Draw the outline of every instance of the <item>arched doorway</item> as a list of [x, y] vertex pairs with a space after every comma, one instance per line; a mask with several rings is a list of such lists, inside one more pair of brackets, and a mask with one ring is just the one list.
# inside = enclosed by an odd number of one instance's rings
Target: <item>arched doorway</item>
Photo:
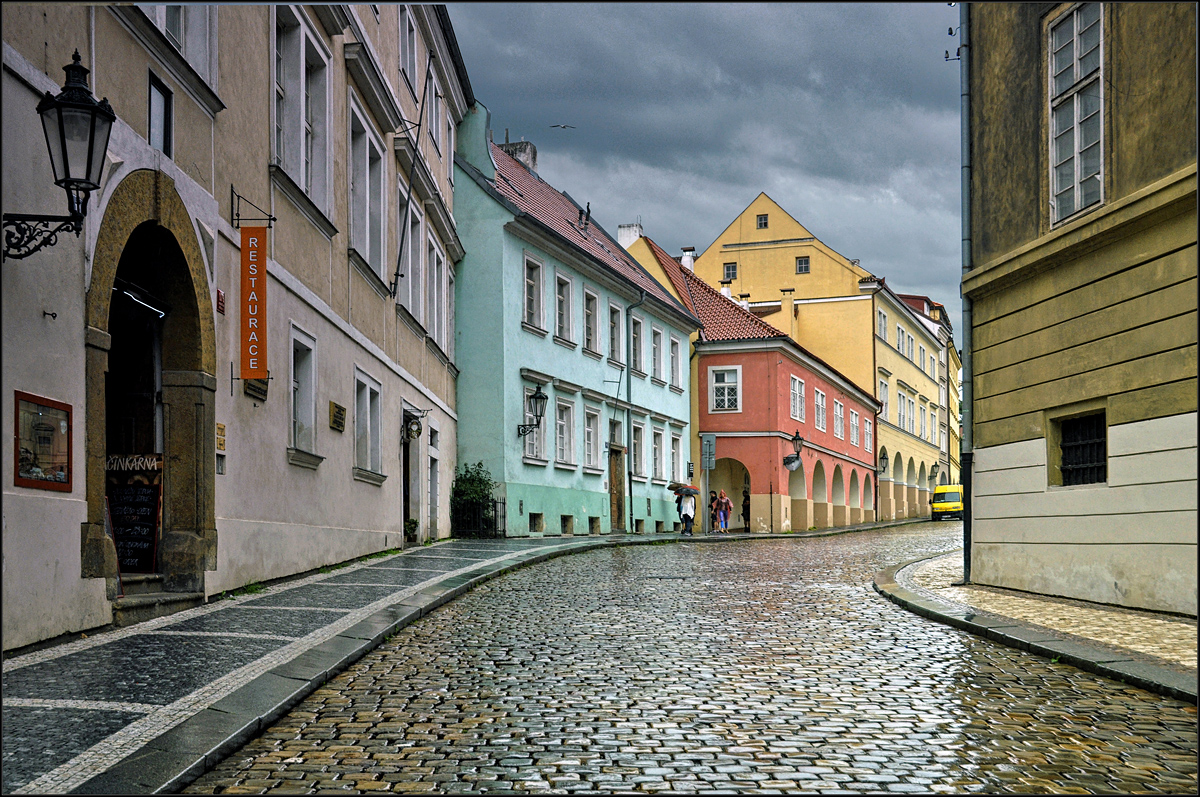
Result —
[[892, 492], [896, 519], [901, 519], [909, 517], [909, 508], [905, 480], [905, 463], [902, 453], [898, 451], [893, 454], [892, 477]]
[[149, 570], [161, 577], [164, 591], [203, 595], [205, 571], [216, 568], [215, 489], [215, 334], [208, 276], [189, 212], [168, 177], [159, 171], [139, 170], [124, 178], [109, 198], [96, 244], [86, 301], [87, 385], [86, 463], [88, 522], [84, 525], [82, 576], [108, 578], [110, 599], [116, 596], [117, 556], [104, 531], [109, 456], [120, 454], [161, 454], [161, 519]]
[[812, 503], [809, 498], [803, 461], [801, 459], [796, 470], [789, 473], [788, 489], [791, 506], [791, 531], [806, 531], [813, 525], [812, 514]]
[[846, 501], [846, 490], [842, 467], [839, 463], [834, 469], [832, 477], [832, 513], [831, 524], [835, 527], [840, 527], [848, 525], [848, 517]]
[[869, 473], [864, 476], [863, 501], [863, 522], [870, 523], [876, 521], [874, 488], [872, 482], [872, 477]]
[[918, 493], [919, 485], [916, 464], [915, 460], [910, 457], [908, 461], [906, 472], [906, 498], [908, 511], [907, 517], [919, 517], [921, 512]]
[[861, 488], [857, 470], [852, 469], [849, 486], [849, 516], [848, 521], [850, 525], [856, 525], [862, 522], [862, 513]]
[[709, 490], [719, 494], [723, 489], [733, 506], [729, 520], [729, 529], [743, 528], [742, 511], [743, 493], [751, 493], [751, 483], [749, 471], [740, 461], [732, 458], [721, 458], [716, 461], [714, 470], [709, 475]]
[[812, 482], [813, 526], [818, 529], [830, 528], [831, 517], [825, 471], [823, 463], [818, 459], [814, 464]]
[[[879, 474], [878, 483], [878, 519], [883, 520], [890, 520], [895, 519], [895, 508], [892, 481], [885, 467], [883, 472]], [[883, 462], [888, 459], [888, 453], [886, 447], [880, 446], [877, 455], [877, 462]]]
[[919, 466], [917, 482], [918, 488], [918, 500], [919, 512], [922, 517], [927, 517], [931, 515], [930, 497], [932, 490], [932, 480], [928, 475], [927, 468], [925, 462], [921, 462]]

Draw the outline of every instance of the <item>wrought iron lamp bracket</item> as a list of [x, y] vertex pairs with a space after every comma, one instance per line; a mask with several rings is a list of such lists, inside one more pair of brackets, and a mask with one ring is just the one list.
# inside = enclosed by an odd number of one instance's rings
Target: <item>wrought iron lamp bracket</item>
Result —
[[48, 246], [55, 246], [59, 233], [74, 232], [77, 237], [81, 234], [84, 216], [80, 213], [66, 216], [44, 216], [35, 214], [7, 213], [3, 215], [4, 247], [3, 253], [5, 259], [22, 259], [31, 255]]

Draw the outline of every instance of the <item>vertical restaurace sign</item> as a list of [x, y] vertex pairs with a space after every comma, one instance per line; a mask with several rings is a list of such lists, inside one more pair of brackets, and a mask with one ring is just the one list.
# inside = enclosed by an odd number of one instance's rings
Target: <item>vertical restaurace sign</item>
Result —
[[268, 379], [267, 361], [266, 306], [266, 245], [267, 227], [241, 227], [241, 379]]

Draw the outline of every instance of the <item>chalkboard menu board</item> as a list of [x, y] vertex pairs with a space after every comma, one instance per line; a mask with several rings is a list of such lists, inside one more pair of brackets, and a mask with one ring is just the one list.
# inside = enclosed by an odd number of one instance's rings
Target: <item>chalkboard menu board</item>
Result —
[[161, 521], [161, 454], [131, 457], [110, 457], [108, 463], [107, 496], [114, 540], [117, 552], [119, 568], [122, 573], [154, 573], [156, 569], [156, 549]]

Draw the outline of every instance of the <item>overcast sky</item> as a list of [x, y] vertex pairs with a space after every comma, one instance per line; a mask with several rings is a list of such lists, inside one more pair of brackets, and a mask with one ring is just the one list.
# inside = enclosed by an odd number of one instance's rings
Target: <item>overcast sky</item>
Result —
[[947, 29], [958, 24], [958, 9], [940, 4], [447, 4], [475, 96], [491, 111], [495, 141], [528, 139], [538, 148], [538, 174], [581, 204], [590, 202], [594, 218], [615, 237], [618, 224], [640, 220], [646, 234], [675, 256], [687, 244], [702, 252], [760, 192], [765, 192], [822, 241], [886, 281], [897, 292], [925, 294], [946, 306], [960, 341], [959, 62], [943, 60], [958, 42]]

